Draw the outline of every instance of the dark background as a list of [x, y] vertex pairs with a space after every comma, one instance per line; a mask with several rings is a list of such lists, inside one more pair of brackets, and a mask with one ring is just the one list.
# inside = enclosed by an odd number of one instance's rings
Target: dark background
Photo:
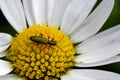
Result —
[[[120, 24], [120, 0], [115, 0], [115, 4], [112, 12], [109, 18], [105, 24], [104, 25], [99, 32], [100, 32], [109, 28], [116, 25]], [[15, 31], [7, 21], [3, 15], [1, 11], [0, 12], [0, 32], [5, 32], [10, 34], [14, 36], [17, 32]], [[92, 69], [96, 68], [97, 69], [101, 69], [115, 72], [120, 73], [120, 62], [116, 63], [115, 63], [103, 66], [97, 67], [95, 67]], [[98, 0], [98, 1], [95, 6], [94, 9], [99, 3], [100, 2], [102, 1], [100, 0]]]

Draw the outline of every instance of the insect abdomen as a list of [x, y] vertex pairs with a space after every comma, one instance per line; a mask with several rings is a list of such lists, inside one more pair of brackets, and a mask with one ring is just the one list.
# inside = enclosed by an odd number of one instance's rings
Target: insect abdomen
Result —
[[30, 40], [36, 43], [49, 44], [55, 46], [56, 44], [57, 43], [53, 41], [49, 41], [48, 39], [38, 36], [32, 36], [31, 35]]
[[31, 36], [30, 39], [31, 40], [34, 42], [39, 43], [47, 43], [49, 41], [45, 38], [43, 38], [39, 36]]

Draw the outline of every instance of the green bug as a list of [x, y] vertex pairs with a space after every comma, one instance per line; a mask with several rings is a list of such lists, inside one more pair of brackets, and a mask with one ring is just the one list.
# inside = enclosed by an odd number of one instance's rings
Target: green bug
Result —
[[56, 42], [54, 41], [50, 41], [47, 39], [40, 36], [32, 36], [31, 35], [30, 40], [36, 43], [47, 44], [48, 44], [55, 46], [56, 44]]

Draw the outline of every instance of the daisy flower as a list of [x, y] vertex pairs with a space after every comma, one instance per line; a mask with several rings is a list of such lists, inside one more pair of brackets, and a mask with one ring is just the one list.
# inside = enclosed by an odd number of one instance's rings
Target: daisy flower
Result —
[[[13, 38], [10, 34], [0, 32], [0, 80], [57, 80], [112, 80], [120, 80], [120, 75], [116, 73], [94, 69], [80, 69], [81, 67], [91, 67], [104, 65], [120, 61], [120, 55], [119, 57], [120, 49], [120, 24], [112, 28], [107, 30], [100, 33], [97, 33], [103, 25], [109, 16], [111, 12], [114, 5], [114, 0], [102, 0], [100, 4], [96, 8], [95, 10], [91, 11], [95, 4], [97, 0], [0, 0], [0, 7], [7, 20], [18, 33]], [[78, 67], [79, 69], [75, 69]]]

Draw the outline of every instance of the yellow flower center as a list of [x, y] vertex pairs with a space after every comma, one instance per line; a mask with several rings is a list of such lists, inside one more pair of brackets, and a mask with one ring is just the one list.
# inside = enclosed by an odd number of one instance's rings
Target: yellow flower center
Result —
[[36, 25], [32, 26], [27, 29], [26, 29], [18, 34], [12, 39], [10, 49], [9, 47], [8, 53], [6, 58], [11, 61], [12, 64], [14, 68], [14, 72], [29, 79], [38, 80], [50, 80], [54, 78], [58, 78], [74, 65], [74, 59], [75, 51], [73, 47], [72, 41], [70, 40], [68, 36], [67, 36], [62, 32], [56, 28], [45, 25]]

